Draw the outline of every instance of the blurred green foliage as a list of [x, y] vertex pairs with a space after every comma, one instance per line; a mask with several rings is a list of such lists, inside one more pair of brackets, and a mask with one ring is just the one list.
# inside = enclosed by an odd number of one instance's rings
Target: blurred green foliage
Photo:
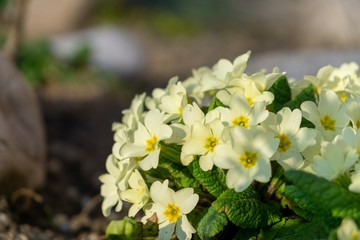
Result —
[[3, 10], [5, 7], [8, 1], [9, 0], [0, 0], [0, 10]]
[[191, 35], [193, 34], [217, 25], [219, 19], [223, 19], [229, 9], [228, 3], [223, 1], [211, 0], [197, 0], [199, 1], [185, 0], [180, 1], [172, 0], [155, 0], [151, 1], [141, 0], [104, 0], [100, 5], [94, 17], [97, 22], [107, 22], [136, 23], [145, 26], [160, 33], [168, 36], [187, 35]]
[[91, 67], [88, 61], [91, 54], [90, 48], [85, 47], [78, 50], [71, 59], [65, 60], [61, 60], [55, 57], [52, 53], [48, 42], [44, 41], [37, 41], [35, 42], [25, 42], [20, 45], [15, 60], [16, 64], [21, 72], [29, 83], [35, 87], [40, 86], [52, 81], [56, 81], [64, 83], [68, 83], [83, 82], [96, 79], [106, 79], [106, 83], [109, 85], [113, 85], [117, 82], [119, 82], [115, 77]]
[[50, 50], [48, 46], [45, 42], [38, 42], [30, 44], [26, 43], [20, 45], [16, 58], [16, 62], [20, 70], [31, 83], [36, 85], [44, 82], [48, 71], [51, 69], [54, 62], [51, 55]]

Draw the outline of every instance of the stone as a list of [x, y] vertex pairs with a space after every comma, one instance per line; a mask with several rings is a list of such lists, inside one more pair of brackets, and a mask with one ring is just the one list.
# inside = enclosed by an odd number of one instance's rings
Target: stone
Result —
[[36, 96], [33, 90], [27, 85], [13, 66], [1, 52], [0, 54], [0, 194], [9, 193], [18, 188], [23, 187], [35, 188], [39, 187], [44, 183], [45, 173], [45, 140], [42, 120]]

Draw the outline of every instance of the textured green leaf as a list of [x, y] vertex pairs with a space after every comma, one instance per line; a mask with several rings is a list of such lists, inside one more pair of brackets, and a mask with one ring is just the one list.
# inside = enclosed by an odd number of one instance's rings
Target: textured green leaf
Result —
[[213, 202], [212, 206], [219, 212], [224, 212], [230, 221], [237, 225], [243, 228], [256, 228], [266, 226], [274, 223], [275, 222], [280, 221], [280, 216], [277, 211], [276, 207], [269, 207], [265, 204], [261, 202], [255, 190], [251, 186], [242, 192], [235, 192], [234, 190], [230, 189], [224, 192], [217, 200]]
[[155, 169], [151, 169], [142, 173], [146, 174], [144, 175], [148, 175], [154, 178], [158, 178], [163, 179], [165, 176], [173, 182], [174, 182], [177, 187], [181, 188], [186, 187], [199, 188], [200, 186], [199, 182], [195, 179], [187, 167], [175, 162], [169, 160], [162, 155], [160, 155], [159, 160], [159, 164], [157, 168]]
[[200, 167], [198, 160], [194, 160], [189, 166], [188, 170], [189, 169], [191, 173], [200, 184], [211, 194], [216, 197], [220, 196], [222, 193], [228, 189], [226, 185], [226, 180], [224, 172], [220, 169], [218, 168], [214, 168], [211, 170], [207, 171], [203, 171]]
[[313, 221], [309, 222], [299, 219], [284, 218], [282, 221], [277, 223], [270, 228], [263, 229], [260, 234], [258, 239], [276, 239], [293, 240], [316, 239], [327, 239], [327, 233], [324, 228], [321, 221]]
[[167, 159], [160, 155], [159, 164], [158, 169], [159, 167], [162, 172], [160, 176], [162, 179], [165, 175], [166, 176], [171, 178], [177, 186], [182, 188], [185, 187], [199, 188], [200, 185], [198, 181], [194, 178], [189, 169], [189, 168], [180, 164], [174, 163], [176, 162], [168, 161]]
[[227, 225], [228, 221], [224, 213], [219, 213], [212, 207], [210, 207], [208, 211], [200, 221], [197, 228], [197, 233], [200, 237], [200, 238], [204, 240], [209, 239], [213, 237], [223, 230], [226, 225]]
[[286, 205], [298, 215], [306, 220], [310, 221], [314, 219], [314, 214], [319, 214], [319, 210], [312, 200], [298, 188], [295, 186], [291, 185], [285, 187], [285, 190], [283, 194], [285, 198], [284, 198], [286, 201]]
[[124, 217], [122, 220], [116, 221], [115, 220], [110, 222], [106, 229], [106, 235], [108, 239], [115, 240], [121, 239], [124, 240], [130, 240], [135, 239], [136, 236], [139, 232], [139, 227], [137, 223], [134, 219], [128, 217]]
[[318, 204], [318, 207], [326, 211], [331, 211], [333, 217], [339, 217], [343, 218], [348, 217], [352, 218], [359, 223], [360, 221], [360, 195], [349, 191], [342, 187], [325, 179], [306, 172], [292, 170], [287, 172], [286, 173], [286, 177], [303, 192], [309, 196], [315, 204]]
[[288, 102], [284, 105], [284, 107], [288, 107], [292, 110], [294, 110], [296, 108], [300, 108], [301, 104], [306, 101], [311, 101], [315, 102], [315, 95], [314, 91], [313, 86], [311, 83], [309, 86], [305, 88], [292, 100]]
[[270, 110], [271, 108], [273, 112], [278, 112], [279, 110], [283, 108], [284, 104], [290, 101], [291, 99], [291, 90], [287, 79], [285, 75], [281, 75], [274, 83], [269, 90], [269, 91], [273, 93], [275, 98], [273, 102], [270, 106]]

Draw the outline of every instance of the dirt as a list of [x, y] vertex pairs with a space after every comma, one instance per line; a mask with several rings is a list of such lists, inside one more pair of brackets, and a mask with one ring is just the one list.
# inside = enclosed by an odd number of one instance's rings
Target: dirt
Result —
[[37, 93], [43, 114], [44, 125], [46, 130], [47, 146], [47, 161], [46, 166], [47, 176], [45, 185], [39, 189], [20, 189], [5, 197], [0, 197], [0, 239], [31, 239], [35, 240], [50, 239], [105, 239], [105, 230], [109, 220], [120, 218], [115, 214], [108, 218], [102, 217], [101, 206], [102, 199], [99, 193], [100, 188], [99, 175], [105, 172], [105, 159], [111, 151], [113, 140], [113, 135], [110, 124], [121, 119], [121, 110], [128, 107], [134, 91], [123, 87], [118, 87], [111, 89], [101, 84], [86, 83], [84, 84], [49, 84], [38, 89]]

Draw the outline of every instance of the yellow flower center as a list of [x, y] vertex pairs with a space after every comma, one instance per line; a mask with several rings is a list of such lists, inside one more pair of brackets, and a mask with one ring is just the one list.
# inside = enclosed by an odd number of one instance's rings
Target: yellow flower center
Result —
[[357, 120], [355, 124], [358, 130], [360, 127], [360, 120]]
[[238, 117], [234, 119], [233, 118], [232, 124], [235, 126], [242, 126], [246, 128], [248, 128], [248, 121], [249, 121], [248, 117], [244, 116], [240, 116]]
[[163, 213], [167, 219], [168, 219], [169, 223], [173, 223], [177, 221], [179, 218], [181, 214], [180, 215], [180, 210], [178, 206], [174, 204], [169, 203], [166, 208], [164, 212]]
[[148, 152], [152, 152], [156, 150], [155, 149], [157, 141], [157, 136], [154, 135], [153, 137], [147, 140], [146, 141], [146, 145], [147, 145], [145, 150]]
[[254, 103], [251, 97], [246, 97], [246, 99], [250, 106], [253, 106]]
[[182, 107], [179, 107], [178, 109], [178, 113], [181, 117], [183, 112], [183, 111]]
[[342, 102], [343, 103], [345, 103], [348, 98], [349, 98], [348, 94], [344, 91], [345, 92], [338, 92], [337, 94]]
[[282, 135], [276, 137], [280, 139], [280, 140], [278, 148], [278, 152], [286, 152], [288, 150], [292, 143], [288, 138], [286, 135], [287, 134], [280, 134]]
[[353, 231], [351, 235], [351, 237], [353, 240], [357, 240], [359, 236], [358, 232], [357, 231]]
[[325, 130], [328, 130], [335, 131], [335, 128], [336, 120], [333, 119], [327, 114], [321, 118], [320, 121]]
[[212, 136], [210, 138], [209, 136], [206, 140], [205, 146], [204, 146], [208, 151], [213, 152], [214, 148], [218, 143], [218, 139], [216, 137]]
[[244, 151], [246, 152], [242, 155], [241, 155], [239, 159], [244, 168], [250, 168], [256, 165], [257, 159], [257, 153], [250, 152]]

